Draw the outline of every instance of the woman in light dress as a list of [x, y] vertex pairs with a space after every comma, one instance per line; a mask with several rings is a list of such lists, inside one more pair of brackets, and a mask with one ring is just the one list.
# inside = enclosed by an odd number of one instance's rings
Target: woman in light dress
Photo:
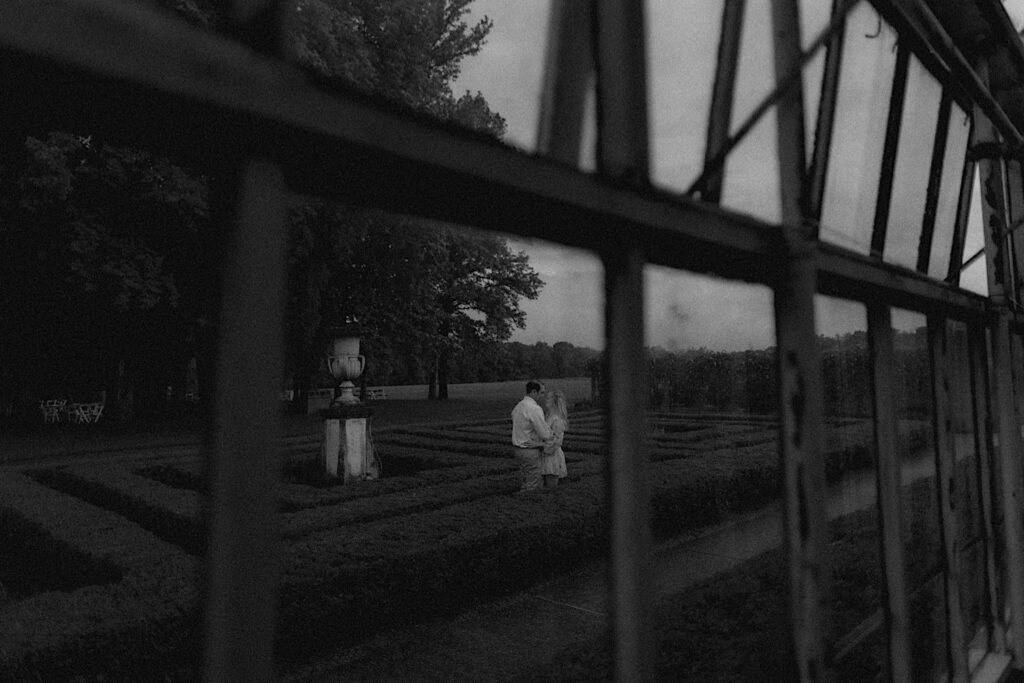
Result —
[[564, 435], [568, 427], [566, 400], [564, 393], [558, 389], [545, 393], [543, 404], [546, 420], [552, 431], [552, 441], [547, 444], [543, 450], [540, 459], [540, 470], [543, 477], [543, 487], [553, 487], [559, 485], [559, 480], [567, 476], [566, 462], [562, 446]]

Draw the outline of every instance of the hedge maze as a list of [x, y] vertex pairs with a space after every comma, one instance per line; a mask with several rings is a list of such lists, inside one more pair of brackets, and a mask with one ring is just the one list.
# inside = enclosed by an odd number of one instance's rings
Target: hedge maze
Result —
[[[573, 414], [565, 446], [570, 478], [556, 489], [519, 496], [516, 465], [510, 454], [508, 419], [396, 428], [374, 433], [374, 445], [382, 461], [383, 478], [341, 486], [325, 480], [316, 464], [318, 441], [314, 436], [283, 441], [279, 518], [281, 576], [276, 661], [284, 672], [330, 649], [391, 626], [459, 610], [522, 589], [606, 554], [604, 419], [597, 410]], [[0, 679], [138, 679], [152, 674], [164, 681], [195, 677], [199, 575], [204, 544], [202, 528], [204, 475], [199, 449], [167, 456], [156, 453], [132, 460], [6, 469], [0, 477], [0, 525], [3, 554], [0, 568]], [[778, 496], [777, 424], [770, 418], [653, 414], [649, 441], [652, 525], [658, 537], [669, 537], [713, 523], [733, 511], [756, 508]], [[848, 419], [831, 425], [828, 457], [832, 472], [870, 464], [870, 422]]]

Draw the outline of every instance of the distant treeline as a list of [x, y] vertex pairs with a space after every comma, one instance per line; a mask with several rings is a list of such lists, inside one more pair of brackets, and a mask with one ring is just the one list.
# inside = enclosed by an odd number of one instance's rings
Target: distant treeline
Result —
[[[458, 350], [454, 355], [448, 369], [448, 381], [454, 383], [492, 382], [534, 378], [554, 378], [590, 376], [590, 369], [588, 363], [600, 355], [597, 349], [578, 347], [563, 340], [551, 345], [541, 341], [531, 345], [515, 342], [496, 342], [479, 348]], [[366, 384], [371, 385], [391, 385], [429, 383], [429, 367], [421, 363], [394, 361], [374, 357], [372, 349], [364, 350], [367, 356]]]
[[[776, 347], [736, 352], [715, 351], [704, 348], [673, 352], [655, 347], [647, 350], [649, 406], [655, 409], [687, 409], [768, 414], [776, 412], [778, 400]], [[829, 416], [866, 417], [871, 416], [872, 404], [869, 352], [865, 333], [859, 332], [854, 334], [818, 338], [823, 378], [825, 414]], [[923, 328], [915, 332], [897, 333], [895, 341], [895, 375], [896, 399], [901, 415], [928, 415], [931, 399], [930, 370], [925, 332]], [[597, 375], [600, 394], [607, 397], [607, 384], [599, 357], [591, 366]]]

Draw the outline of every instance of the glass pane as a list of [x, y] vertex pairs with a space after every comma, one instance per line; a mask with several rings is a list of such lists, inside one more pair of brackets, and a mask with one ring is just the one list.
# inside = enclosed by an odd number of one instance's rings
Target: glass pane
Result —
[[700, 175], [703, 167], [722, 13], [719, 3], [708, 3], [701, 0], [647, 0], [647, 11], [650, 108], [651, 172], [654, 184], [682, 192]]
[[[777, 145], [776, 109], [772, 108], [762, 116], [756, 125], [730, 154], [726, 166], [721, 205], [748, 214], [769, 222], [781, 221], [781, 213]], [[746, 3], [736, 86], [736, 95], [732, 131], [744, 123], [749, 115], [774, 89], [776, 81], [774, 66], [771, 7], [769, 3]]]
[[[600, 405], [600, 357], [603, 347], [602, 264], [590, 253], [538, 240], [528, 240], [390, 214], [296, 201], [292, 219], [293, 236], [288, 387], [299, 396], [286, 419], [291, 429], [280, 488], [283, 563], [276, 666], [282, 675], [313, 671], [322, 679], [418, 680], [427, 672], [476, 680], [539, 676], [556, 653], [580, 642], [603, 642], [609, 609], [606, 600], [605, 420]], [[561, 451], [547, 457], [513, 450], [513, 415], [533, 410], [562, 433]], [[359, 324], [359, 340], [340, 354], [336, 334], [324, 326], [345, 320]], [[333, 395], [347, 391], [363, 400], [334, 412], [319, 412]], [[332, 429], [345, 435], [335, 478], [332, 466]], [[353, 365], [333, 366], [321, 360], [329, 352], [364, 359]], [[548, 428], [514, 427], [527, 443], [539, 443]], [[529, 396], [531, 378], [544, 384], [544, 395]]]
[[934, 445], [931, 373], [926, 319], [924, 315], [909, 311], [893, 310], [895, 370], [895, 398], [898, 421], [898, 449], [902, 470], [901, 507], [905, 553], [905, 575], [908, 600], [911, 641], [912, 680], [938, 680], [947, 669], [945, 599], [942, 543], [939, 517], [938, 484]]
[[755, 127], [729, 155], [724, 179], [721, 205], [740, 212], [749, 214], [769, 223], [781, 222], [781, 199], [778, 168], [776, 123], [776, 111], [772, 109], [766, 113]]
[[846, 27], [834, 130], [826, 183], [821, 221], [821, 238], [863, 254], [869, 254], [896, 54], [897, 33], [883, 20], [869, 3], [859, 3], [849, 16]]
[[950, 256], [957, 218], [967, 146], [969, 140], [971, 124], [969, 115], [954, 102], [952, 107], [949, 129], [943, 160], [943, 167], [936, 212], [936, 216], [928, 267], [928, 275], [937, 279], [946, 279], [948, 273]]
[[873, 435], [871, 384], [867, 339], [866, 309], [861, 303], [819, 296], [816, 300], [817, 331], [820, 344], [826, 427], [826, 473], [828, 484], [829, 542], [827, 548], [832, 569], [831, 593], [833, 616], [832, 630], [827, 634], [826, 647], [835, 652], [838, 680], [861, 681], [884, 678], [887, 670], [887, 641], [883, 611], [884, 581], [881, 565], [875, 457]]
[[976, 168], [973, 180], [969, 214], [962, 261], [963, 265], [960, 274], [959, 286], [964, 289], [984, 295], [988, 295], [988, 282], [987, 261], [983, 251], [985, 244], [983, 232], [984, 220], [982, 208], [982, 195], [980, 185], [980, 175]]
[[922, 218], [924, 214], [942, 90], [939, 83], [916, 58], [910, 57], [893, 181], [889, 215], [883, 256], [886, 261], [912, 269], [917, 267], [922, 227]]
[[[657, 545], [654, 568], [657, 639], [656, 679], [661, 680], [793, 680], [794, 672], [787, 625], [786, 570], [778, 496], [778, 425], [772, 302], [770, 289], [649, 266], [645, 273], [649, 348], [651, 517]], [[596, 666], [594, 651], [569, 650], [543, 680], [610, 680], [613, 676], [606, 659]]]

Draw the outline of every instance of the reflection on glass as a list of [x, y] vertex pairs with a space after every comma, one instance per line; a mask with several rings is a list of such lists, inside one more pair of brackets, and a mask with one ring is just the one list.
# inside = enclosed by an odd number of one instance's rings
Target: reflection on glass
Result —
[[[779, 508], [777, 387], [771, 292], [765, 287], [733, 282], [648, 266], [645, 276], [648, 315], [649, 421], [652, 519], [657, 539], [663, 544], [665, 559], [656, 566], [658, 658], [657, 680], [793, 680], [795, 676], [787, 623], [786, 568]], [[710, 527], [725, 520], [733, 522], [713, 532]], [[575, 680], [598, 680], [577, 674]]]
[[647, 0], [647, 15], [649, 63], [651, 173], [653, 183], [683, 192], [702, 172], [722, 13], [719, 3], [708, 3], [701, 0]]
[[894, 378], [897, 421], [897, 448], [902, 470], [900, 498], [906, 586], [908, 601], [911, 641], [912, 680], [937, 680], [946, 670], [946, 621], [944, 605], [944, 574], [934, 445], [931, 373], [926, 319], [923, 314], [894, 309], [893, 318], [895, 374]]
[[964, 289], [984, 295], [988, 295], [988, 281], [987, 260], [983, 252], [985, 241], [983, 232], [984, 220], [979, 172], [976, 167], [972, 187], [970, 206], [962, 259], [963, 266], [960, 273], [959, 286]]
[[818, 340], [820, 347], [826, 428], [826, 475], [828, 482], [829, 541], [827, 549], [832, 570], [831, 589], [833, 624], [825, 645], [835, 653], [839, 680], [860, 681], [883, 678], [887, 669], [883, 604], [884, 584], [881, 564], [870, 371], [867, 341], [866, 308], [860, 303], [819, 296], [815, 299]]
[[932, 159], [942, 91], [941, 85], [925, 68], [917, 58], [910, 57], [897, 153], [895, 164], [889, 215], [883, 256], [886, 261], [912, 269], [917, 268], [921, 233]]
[[821, 228], [822, 238], [863, 254], [870, 253], [871, 240], [893, 76], [895, 67], [897, 32], [883, 20], [869, 3], [861, 3], [849, 14], [845, 33], [834, 131], [824, 195]]
[[955, 231], [967, 146], [970, 134], [970, 118], [964, 110], [954, 103], [952, 108], [943, 160], [942, 175], [937, 203], [935, 223], [927, 272], [930, 277], [945, 280], [948, 274], [953, 237]]

